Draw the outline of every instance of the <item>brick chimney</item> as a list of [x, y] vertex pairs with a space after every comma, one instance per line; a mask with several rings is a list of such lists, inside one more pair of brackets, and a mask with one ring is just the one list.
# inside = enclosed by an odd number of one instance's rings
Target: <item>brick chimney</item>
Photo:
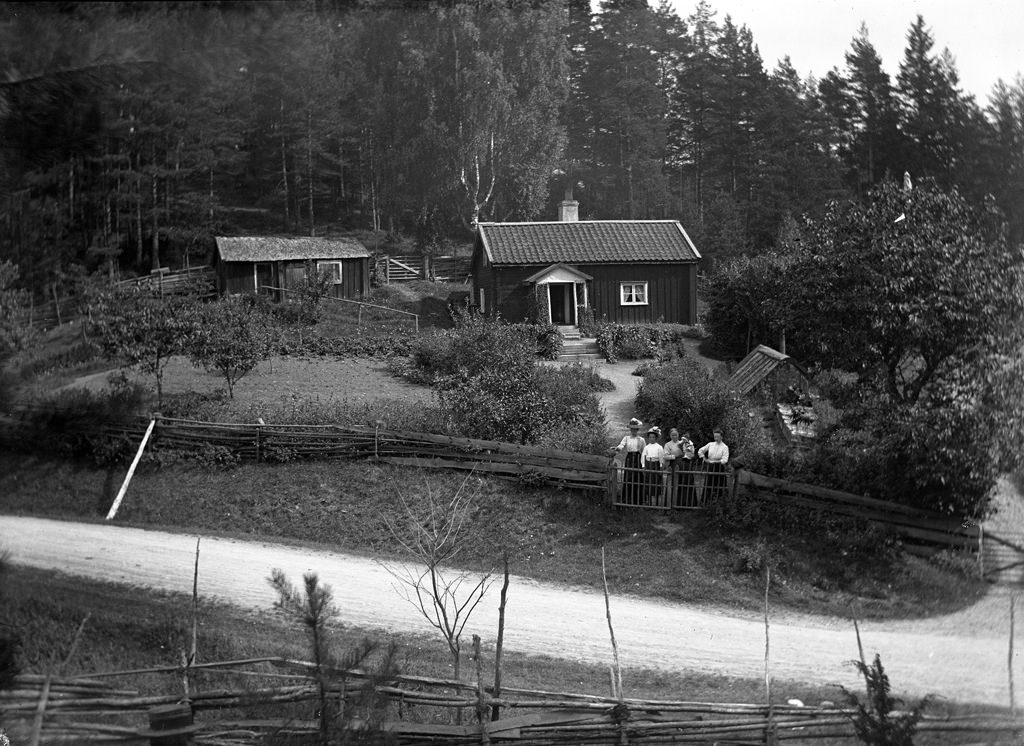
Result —
[[579, 219], [578, 214], [578, 201], [572, 200], [563, 200], [559, 206], [559, 222], [578, 222]]

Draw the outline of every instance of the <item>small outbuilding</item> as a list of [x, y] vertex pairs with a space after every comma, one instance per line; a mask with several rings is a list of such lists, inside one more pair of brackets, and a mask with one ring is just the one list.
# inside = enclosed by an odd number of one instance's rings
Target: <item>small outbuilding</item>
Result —
[[525, 319], [565, 326], [578, 326], [582, 313], [591, 312], [595, 318], [622, 323], [653, 323], [659, 321], [692, 325], [696, 320], [696, 269], [701, 256], [678, 220], [577, 221], [577, 203], [563, 202], [559, 222], [479, 223], [471, 265], [474, 304], [480, 312], [514, 321]]
[[797, 447], [804, 447], [817, 433], [817, 420], [810, 393], [810, 382], [805, 370], [791, 357], [765, 345], [759, 345], [743, 359], [729, 378], [728, 385], [734, 391], [755, 401], [766, 414], [765, 422], [774, 424], [787, 442]]
[[805, 395], [809, 390], [809, 380], [805, 370], [791, 357], [765, 345], [759, 345], [744, 358], [730, 376], [728, 383], [729, 387], [741, 395], [755, 397], [766, 403], [774, 404], [787, 398], [788, 391]]
[[312, 263], [319, 271], [328, 273], [333, 281], [329, 292], [332, 297], [354, 299], [364, 295], [369, 291], [370, 271], [370, 253], [363, 244], [353, 238], [289, 238], [266, 236], [246, 236], [242, 237], [216, 237], [218, 290], [222, 293], [231, 294], [245, 293], [278, 295], [281, 290], [299, 288], [305, 276], [307, 264]]

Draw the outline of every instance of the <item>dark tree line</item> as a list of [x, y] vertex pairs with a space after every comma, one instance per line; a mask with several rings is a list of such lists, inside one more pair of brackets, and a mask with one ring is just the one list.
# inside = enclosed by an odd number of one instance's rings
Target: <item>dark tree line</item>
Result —
[[989, 193], [1010, 217], [1011, 239], [1024, 237], [1024, 79], [997, 83], [985, 107], [960, 90], [953, 55], [938, 50], [923, 18], [908, 30], [906, 52], [895, 81], [886, 74], [865, 28], [856, 33], [842, 68], [818, 80], [801, 80], [786, 58], [767, 71], [750, 32], [702, 1], [686, 19], [644, 0], [605, 0], [592, 9], [588, 0], [487, 0], [411, 3], [394, 0], [311, 1], [292, 3], [48, 3], [4, 5], [0, 34], [0, 257], [16, 262], [26, 285], [43, 294], [88, 272], [135, 270], [208, 261], [218, 232], [263, 231], [315, 235], [334, 230], [370, 230], [413, 236], [426, 252], [469, 237], [474, 220], [553, 219], [556, 203], [568, 194], [579, 200], [582, 218], [679, 218], [710, 259], [759, 254], [776, 246], [787, 218], [822, 214], [829, 198], [861, 197], [889, 176], [929, 177], [980, 205]]

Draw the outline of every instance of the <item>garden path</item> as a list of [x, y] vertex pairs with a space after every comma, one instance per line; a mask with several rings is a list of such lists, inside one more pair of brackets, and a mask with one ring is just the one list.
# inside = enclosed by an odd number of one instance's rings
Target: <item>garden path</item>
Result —
[[[275, 596], [266, 580], [273, 568], [281, 568], [294, 582], [311, 570], [336, 591], [343, 623], [387, 631], [430, 634], [430, 628], [407, 601], [398, 595], [390, 572], [374, 560], [330, 551], [204, 536], [200, 543], [199, 594], [257, 610], [270, 610]], [[27, 517], [0, 516], [0, 536], [12, 562], [108, 581], [186, 593], [191, 591], [196, 536], [100, 524], [83, 524]], [[932, 693], [967, 703], [1008, 704], [1007, 643], [1005, 635], [969, 624], [972, 613], [894, 623], [866, 622], [860, 626], [867, 656], [879, 652], [896, 691], [911, 698]], [[764, 675], [765, 628], [756, 616], [614, 594], [610, 603], [622, 666], [675, 671], [697, 671], [757, 679]], [[611, 662], [604, 597], [595, 591], [514, 577], [509, 588], [505, 649], [597, 664]], [[775, 680], [862, 688], [849, 661], [858, 654], [852, 625], [841, 619], [809, 617], [789, 620], [786, 616], [771, 621], [771, 673]], [[492, 635], [496, 627], [497, 589], [492, 587], [467, 631]], [[1007, 596], [999, 592], [978, 604], [986, 613], [1008, 613]], [[1018, 652], [1012, 661], [1015, 680], [1024, 681], [1024, 656]]]

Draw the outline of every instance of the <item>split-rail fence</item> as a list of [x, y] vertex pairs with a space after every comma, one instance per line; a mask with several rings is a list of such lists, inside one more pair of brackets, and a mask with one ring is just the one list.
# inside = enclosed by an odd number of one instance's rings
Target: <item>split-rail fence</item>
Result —
[[[735, 499], [738, 495], [800, 509], [828, 512], [862, 519], [883, 526], [901, 537], [907, 550], [924, 556], [944, 549], [979, 552], [984, 538], [982, 527], [957, 518], [836, 490], [769, 477], [741, 469], [727, 470], [722, 483], [709, 490], [708, 475], [699, 470], [692, 473], [692, 486], [670, 498], [676, 483], [659, 479], [655, 492], [639, 492], [630, 497], [628, 474], [610, 456], [580, 453], [559, 449], [429, 433], [395, 431], [372, 425], [297, 425], [214, 423], [155, 416], [150, 448], [186, 451], [216, 448], [239, 461], [284, 462], [306, 459], [372, 459], [409, 467], [452, 469], [507, 478], [531, 485], [543, 485], [590, 492], [608, 504], [628, 508], [702, 508], [713, 500]], [[142, 419], [130, 424], [98, 425], [97, 430], [107, 437], [124, 441], [126, 451], [141, 441], [150, 421]], [[0, 437], [15, 446], [24, 436], [13, 422]]]
[[[781, 742], [811, 744], [821, 741], [854, 743], [853, 710], [832, 705], [762, 704], [656, 701], [503, 687], [499, 694], [483, 683], [412, 676], [392, 676], [381, 680], [353, 670], [327, 670], [322, 694], [313, 664], [279, 658], [256, 659], [66, 677], [20, 675], [10, 690], [0, 692], [0, 718], [12, 743], [57, 744], [125, 744], [166, 743], [147, 730], [147, 714], [160, 707], [185, 702], [193, 714], [195, 731], [176, 743], [216, 744], [224, 746], [272, 742], [317, 743], [323, 732], [315, 713], [324, 696], [337, 707], [360, 714], [331, 725], [338, 743], [348, 741], [338, 729], [351, 728], [346, 735], [401, 746], [488, 746], [496, 741], [522, 746], [568, 746], [572, 744], [650, 744], [721, 743], [754, 745]], [[923, 715], [917, 732], [956, 734], [970, 742], [1009, 746], [1024, 734], [1024, 720], [1007, 714], [981, 713], [956, 716]], [[187, 697], [175, 694], [144, 694], [120, 684], [133, 676], [159, 673], [190, 681]], [[254, 677], [247, 686], [232, 688], [218, 673]], [[113, 677], [118, 687], [103, 680]], [[375, 730], [381, 738], [367, 738]]]

